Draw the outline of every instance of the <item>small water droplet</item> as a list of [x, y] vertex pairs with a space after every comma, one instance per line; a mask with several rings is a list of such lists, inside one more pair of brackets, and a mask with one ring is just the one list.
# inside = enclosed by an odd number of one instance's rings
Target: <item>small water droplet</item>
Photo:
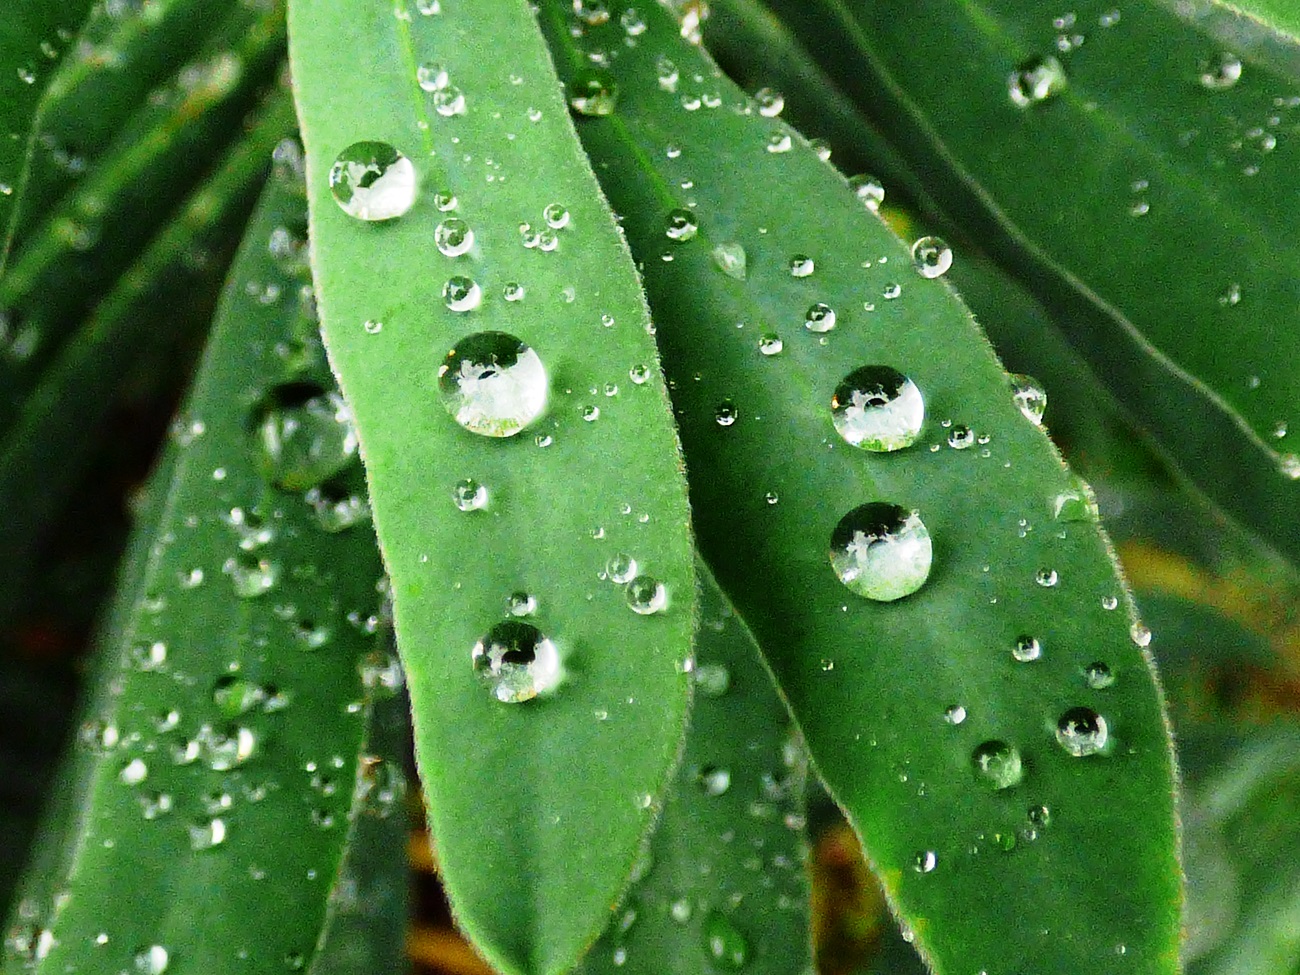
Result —
[[471, 432], [485, 436], [504, 437], [515, 435], [539, 417], [545, 409], [548, 389], [546, 372], [536, 352], [513, 335], [490, 330], [463, 338], [448, 354], [439, 371], [439, 387], [444, 406], [460, 425]]
[[723, 696], [730, 687], [730, 672], [724, 664], [699, 664], [694, 673], [694, 682], [700, 693], [709, 698], [717, 698]]
[[738, 418], [738, 411], [733, 402], [725, 400], [715, 408], [715, 418], [718, 426], [726, 428], [735, 424]]
[[957, 450], [963, 450], [975, 445], [976, 441], [976, 433], [967, 426], [961, 424], [952, 426], [947, 438], [947, 442], [950, 447]]
[[965, 707], [958, 704], [947, 706], [944, 713], [944, 719], [947, 723], [955, 726], [963, 723], [967, 716], [967, 711]]
[[1056, 739], [1064, 750], [1073, 757], [1084, 757], [1098, 753], [1106, 746], [1108, 739], [1108, 729], [1106, 719], [1089, 707], [1076, 707], [1068, 710], [1058, 719], [1056, 730]]
[[212, 698], [220, 714], [227, 718], [237, 718], [257, 707], [266, 697], [264, 689], [254, 682], [244, 679], [232, 674], [227, 674], [219, 678], [215, 683]]
[[433, 92], [432, 103], [437, 114], [444, 117], [452, 117], [465, 114], [467, 105], [465, 96], [460, 88], [454, 85], [448, 84]]
[[745, 937], [732, 921], [720, 912], [714, 911], [706, 919], [703, 929], [705, 950], [710, 961], [716, 968], [731, 971], [738, 971], [744, 967], [748, 961], [749, 947]]
[[667, 608], [667, 590], [663, 583], [649, 576], [639, 576], [626, 586], [626, 599], [630, 608], [639, 615], [649, 615], [661, 612]]
[[1102, 598], [1101, 602], [1103, 609], [1110, 611], [1116, 609], [1118, 606], [1118, 598], [1112, 595], [1109, 595]]
[[470, 311], [478, 307], [482, 298], [482, 292], [480, 286], [471, 278], [458, 275], [450, 278], [445, 284], [442, 292], [443, 298], [447, 308], [454, 312], [461, 313]]
[[926, 874], [931, 873], [937, 865], [937, 857], [934, 851], [927, 850], [916, 853], [913, 859], [913, 868], [917, 873]]
[[888, 502], [872, 502], [853, 509], [840, 520], [831, 536], [830, 558], [833, 569], [842, 583], [856, 594], [876, 601], [894, 601], [917, 591], [928, 578], [932, 560], [932, 545], [930, 536], [918, 513]]
[[134, 758], [121, 768], [118, 778], [124, 784], [130, 786], [138, 785], [148, 777], [148, 766], [141, 758]]
[[639, 386], [644, 384], [650, 379], [650, 371], [649, 367], [643, 364], [636, 364], [629, 369], [629, 377], [634, 384]]
[[416, 0], [416, 7], [419, 13], [425, 16], [437, 15], [441, 13], [441, 0]]
[[1035, 582], [1040, 586], [1046, 588], [1055, 587], [1060, 579], [1055, 569], [1047, 568], [1043, 568], [1038, 571], [1035, 576]]
[[1228, 285], [1218, 298], [1219, 304], [1228, 307], [1234, 306], [1240, 303], [1242, 295], [1242, 290], [1240, 284], [1233, 282]]
[[432, 62], [427, 62], [417, 67], [417, 82], [422, 89], [427, 92], [432, 92], [446, 88], [450, 84], [447, 70], [442, 65]]
[[1140, 622], [1134, 622], [1130, 629], [1130, 635], [1133, 642], [1138, 648], [1145, 648], [1151, 643], [1152, 637], [1152, 633], [1150, 629]]
[[901, 295], [902, 291], [901, 285], [894, 283], [887, 283], [882, 290], [882, 297], [886, 300], [892, 300], [896, 299]]
[[447, 217], [435, 227], [434, 238], [438, 250], [446, 257], [458, 257], [468, 252], [474, 244], [474, 232], [467, 222], [457, 217]]
[[1043, 57], [1034, 57], [1020, 64], [1008, 79], [1008, 93], [1013, 103], [1022, 109], [1045, 102], [1065, 90], [1068, 80], [1061, 62], [1051, 55]]
[[792, 147], [792, 137], [787, 133], [780, 132], [772, 134], [769, 139], [765, 147], [769, 153], [778, 154], [789, 152]]
[[1032, 636], [1025, 635], [1018, 638], [1014, 644], [1011, 652], [1014, 659], [1019, 662], [1031, 662], [1039, 660], [1042, 655], [1042, 646], [1039, 640]]
[[1024, 769], [1020, 754], [1015, 747], [1001, 740], [989, 740], [976, 747], [972, 754], [972, 763], [976, 772], [996, 790], [1003, 790], [1017, 785], [1024, 778]]
[[873, 176], [865, 174], [861, 174], [849, 178], [848, 183], [855, 195], [866, 208], [874, 212], [878, 211], [885, 197], [885, 190], [880, 181]]
[[808, 330], [819, 334], [831, 331], [836, 326], [836, 312], [828, 305], [820, 301], [810, 306], [805, 315], [805, 326]]
[[647, 25], [635, 8], [628, 7], [620, 16], [620, 23], [628, 37], [636, 37], [643, 33], [647, 29]]
[[465, 512], [480, 510], [485, 507], [488, 501], [488, 492], [486, 487], [472, 478], [464, 478], [454, 486], [452, 494], [453, 501], [458, 510]]
[[924, 402], [919, 388], [905, 375], [887, 366], [863, 366], [846, 376], [837, 387], [831, 400], [832, 420], [839, 435], [851, 445], [875, 452], [886, 452], [904, 448], [914, 443], [920, 432], [924, 419]]
[[933, 236], [926, 236], [918, 239], [912, 246], [911, 253], [914, 266], [922, 277], [930, 279], [940, 277], [951, 267], [953, 260], [953, 253], [950, 247], [940, 238]]
[[227, 836], [227, 828], [223, 819], [213, 818], [192, 824], [189, 828], [189, 835], [191, 848], [196, 851], [203, 851], [213, 849], [223, 844]]
[[670, 211], [667, 216], [665, 233], [668, 238], [680, 243], [688, 241], [695, 237], [698, 231], [698, 223], [693, 212], [684, 208], [677, 208]]
[[699, 770], [697, 784], [706, 795], [714, 797], [721, 796], [727, 792], [731, 784], [731, 775], [728, 769], [712, 766], [707, 766]]
[[389, 144], [375, 141], [356, 142], [340, 152], [329, 172], [328, 180], [332, 195], [341, 209], [351, 217], [368, 221], [381, 221], [400, 217], [408, 211], [415, 201], [417, 180], [414, 166], [408, 158]]
[[1014, 401], [1024, 416], [1036, 424], [1041, 425], [1047, 402], [1046, 392], [1034, 378], [1023, 374], [1011, 374], [1008, 379]]
[[1237, 56], [1228, 52], [1221, 52], [1212, 59], [1201, 63], [1199, 78], [1202, 87], [1208, 90], [1223, 90], [1233, 87], [1240, 79], [1243, 69], [1243, 64]]
[[526, 617], [531, 616], [537, 611], [538, 601], [530, 592], [520, 590], [512, 593], [507, 597], [507, 612], [514, 617]]
[[768, 87], [764, 87], [755, 92], [754, 99], [758, 106], [759, 112], [763, 117], [777, 117], [782, 111], [785, 104], [784, 97], [780, 92]]
[[578, 73], [569, 86], [568, 101], [573, 111], [583, 116], [596, 117], [607, 116], [613, 113], [616, 108], [619, 90], [610, 73], [597, 69], [588, 69]]
[[593, 422], [599, 419], [601, 412], [598, 406], [589, 404], [583, 407], [581, 413], [582, 419], [587, 422]]
[[716, 266], [724, 273], [737, 280], [745, 280], [747, 273], [747, 257], [744, 247], [738, 243], [720, 243], [713, 249], [712, 256]]
[[606, 563], [605, 572], [608, 579], [616, 584], [623, 585], [632, 581], [637, 577], [639, 570], [638, 564], [634, 558], [624, 553], [617, 553], [609, 558]]
[[773, 333], [767, 333], [760, 337], [758, 345], [760, 353], [765, 356], [773, 356], [779, 354], [783, 349], [783, 342], [777, 334]]
[[1115, 681], [1115, 677], [1109, 666], [1105, 662], [1098, 661], [1090, 664], [1084, 669], [1084, 675], [1086, 682], [1091, 689], [1100, 690], [1107, 688], [1113, 685]]
[[164, 947], [157, 944], [138, 949], [134, 955], [134, 969], [141, 975], [164, 975], [168, 967], [169, 961], [169, 951]]
[[293, 491], [303, 491], [319, 484], [341, 471], [357, 456], [358, 444], [350, 410], [339, 394], [306, 382], [292, 382], [275, 387], [253, 411], [252, 438], [257, 462], [264, 475], [277, 486]]
[[235, 591], [239, 597], [247, 599], [255, 598], [269, 592], [277, 584], [280, 574], [279, 563], [266, 559], [259, 558], [249, 553], [241, 552], [227, 560], [223, 565], [223, 572], [230, 577]]
[[684, 924], [688, 923], [693, 913], [692, 904], [688, 898], [683, 897], [673, 901], [670, 907], [670, 915], [674, 922], [678, 924]]
[[815, 262], [811, 257], [801, 254], [796, 254], [790, 258], [789, 266], [791, 275], [796, 278], [803, 278], [813, 275], [815, 268]]
[[562, 672], [557, 648], [536, 626], [519, 620], [506, 620], [495, 625], [473, 648], [471, 658], [474, 672], [490, 687], [495, 698], [504, 703], [520, 703], [551, 691], [559, 684]]

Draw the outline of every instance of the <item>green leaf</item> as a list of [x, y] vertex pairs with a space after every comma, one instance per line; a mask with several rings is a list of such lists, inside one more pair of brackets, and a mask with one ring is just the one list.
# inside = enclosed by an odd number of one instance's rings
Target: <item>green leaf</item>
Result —
[[1253, 21], [1258, 25], [1276, 32], [1293, 44], [1300, 44], [1300, 9], [1290, 0], [1226, 0], [1211, 0], [1214, 4]]
[[701, 620], [696, 643], [695, 678], [696, 696], [684, 756], [637, 879], [609, 927], [578, 969], [582, 975], [682, 972], [743, 967], [747, 975], [790, 975], [812, 969], [804, 798], [807, 757], [751, 635], [705, 567], [700, 564]]
[[770, 5], [803, 37], [826, 37], [821, 61], [917, 167], [933, 174], [928, 189], [993, 254], [1071, 323], [1071, 339], [1115, 393], [1216, 502], [1296, 559], [1300, 550], [1290, 526], [1300, 469], [1288, 430], [1299, 423], [1300, 373], [1293, 368], [1300, 340], [1288, 324], [1297, 299], [1295, 241], [1284, 231], [1300, 214], [1295, 179], [1300, 144], [1285, 135], [1298, 75], [1266, 50], [1268, 38], [1238, 20], [1234, 43], [1223, 40], [1212, 19], [1184, 20], [1161, 2], [1139, 3], [1113, 16], [1113, 4], [1092, 2], [1070, 8], [1069, 25], [1056, 29], [1035, 3], [1007, 0], [949, 4], [923, 14], [908, 3], [849, 4], [836, 0], [801, 5], [778, 0]]
[[[1126, 593], [1083, 487], [1012, 399], [1007, 376], [945, 282], [920, 277], [903, 247], [799, 137], [777, 119], [764, 118], [654, 6], [637, 7], [648, 28], [624, 44], [623, 4], [610, 4], [607, 26], [576, 25], [569, 5], [553, 0], [542, 7], [546, 33], [567, 80], [602, 53], [620, 93], [614, 114], [583, 120], [579, 130], [643, 269], [691, 471], [692, 502], [702, 550], [758, 639], [807, 740], [816, 768], [853, 822], [897, 912], [936, 971], [1112, 971], [1119, 946], [1135, 970], [1176, 971], [1180, 896], [1170, 743], [1149, 658], [1131, 637]], [[933, 540], [933, 566], [916, 594], [890, 602], [867, 601], [839, 583], [827, 559], [839, 521], [860, 505], [880, 500], [918, 511]], [[921, 390], [929, 419], [912, 448], [876, 455], [849, 447], [831, 422], [832, 397], [847, 374], [867, 364], [903, 369]], [[1108, 743], [1100, 753], [1076, 758], [1057, 740], [1076, 707], [1094, 708], [1107, 721]], [[1039, 640], [1042, 658], [1022, 664], [1011, 654], [1023, 636]], [[1084, 672], [1093, 663], [1106, 663], [1115, 681], [1102, 690], [1090, 686]], [[999, 769], [988, 742], [1016, 748], [1021, 770], [1010, 759]], [[833, 331], [820, 311], [806, 328], [806, 314], [820, 301], [837, 313]], [[783, 351], [763, 355], [763, 334], [776, 333]], [[746, 255], [744, 281], [733, 273], [739, 244]]]
[[[409, 680], [419, 765], [442, 871], [459, 922], [498, 970], [549, 975], [569, 968], [605, 925], [628, 877], [679, 748], [686, 711], [694, 583], [684, 484], [665, 391], [631, 261], [578, 146], [543, 46], [524, 1], [455, 6], [355, 0], [297, 0], [290, 6], [290, 52], [308, 162], [314, 268], [330, 358], [356, 414], [379, 536], [393, 584], [398, 642]], [[479, 333], [506, 333], [535, 350], [549, 378], [548, 411], [515, 437], [480, 436], [458, 425], [440, 400], [439, 373], [457, 343]], [[535, 615], [510, 625], [534, 627], [558, 649], [565, 678], [552, 696], [504, 704], [472, 667], [471, 651], [506, 619], [512, 592], [536, 599]], [[391, 165], [373, 203], [406, 205], [406, 166], [419, 186], [409, 213], [368, 223], [343, 212], [326, 180], [337, 157], [358, 143], [371, 143], [344, 176], [361, 178], [366, 155]], [[511, 433], [530, 420], [543, 387], [528, 373], [477, 419], [464, 403], [465, 421], [493, 433]], [[616, 554], [634, 558], [642, 576], [628, 588], [601, 577]], [[535, 684], [523, 666], [501, 695], [526, 697]], [[656, 579], [667, 588], [667, 611], [640, 616], [628, 603], [653, 609]], [[517, 353], [516, 340], [501, 340], [502, 363]], [[376, 142], [401, 152], [409, 163], [382, 154]], [[542, 644], [540, 684], [550, 684]], [[464, 375], [453, 363], [445, 383]]]
[[149, 492], [90, 685], [92, 694], [67, 775], [26, 889], [5, 936], [5, 971], [166, 971], [279, 973], [305, 963], [314, 950], [347, 836], [346, 823], [366, 717], [359, 664], [372, 642], [380, 563], [369, 526], [321, 516], [322, 498], [280, 490], [260, 474], [265, 444], [278, 445], [279, 472], [301, 472], [303, 486], [319, 486], [326, 499], [349, 497], [362, 486], [354, 436], [330, 379], [312, 320], [303, 313], [304, 263], [274, 256], [267, 240], [303, 220], [302, 184], [274, 182], [247, 233], [200, 372]]
[[77, 28], [90, 8], [91, 0], [13, 0], [0, 20], [0, 91], [4, 92], [0, 100], [0, 274], [4, 269], [13, 230], [14, 209], [25, 179], [32, 149], [30, 135], [36, 123], [41, 99], [49, 78]]

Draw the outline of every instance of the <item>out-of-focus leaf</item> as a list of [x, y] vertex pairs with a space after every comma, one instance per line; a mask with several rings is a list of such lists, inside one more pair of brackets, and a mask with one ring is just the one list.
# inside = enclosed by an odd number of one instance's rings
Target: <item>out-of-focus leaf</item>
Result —
[[[1126, 598], [1086, 489], [1066, 471], [1046, 438], [1014, 403], [1005, 373], [945, 282], [919, 274], [907, 251], [796, 134], [739, 93], [657, 8], [608, 3], [607, 23], [588, 22], [568, 3], [543, 3], [543, 25], [571, 94], [585, 89], [592, 63], [605, 66], [604, 87], [619, 94], [611, 114], [581, 119], [580, 132], [642, 267], [682, 430], [701, 549], [763, 647], [823, 778], [863, 838], [865, 850], [917, 947], [937, 970], [1111, 971], [1120, 945], [1131, 965], [1148, 972], [1176, 970], [1180, 893], [1170, 747], [1141, 627], [1121, 608]], [[832, 420], [833, 400], [858, 406], [867, 424], [873, 395], [892, 403], [909, 433], [919, 419], [885, 392], [836, 390], [853, 371], [868, 365], [906, 371], [924, 400], [927, 417], [912, 448], [874, 454], [849, 446]], [[866, 549], [862, 573], [916, 592], [888, 603], [864, 599], [839, 583], [827, 556], [856, 555]], [[837, 539], [837, 522], [869, 501], [918, 512], [930, 536], [924, 548], [914, 524], [856, 525]], [[1071, 722], [1095, 711], [1106, 721], [1108, 744], [1101, 753], [1076, 758]]]
[[525, 0], [473, 5], [357, 0], [296, 0], [290, 6], [290, 55], [308, 161], [314, 269], [330, 359], [356, 412], [378, 532], [393, 585], [398, 643], [409, 676], [417, 756], [443, 875], [458, 921], [490, 962], [503, 972], [551, 975], [569, 969], [605, 926], [632, 868], [680, 748], [689, 688], [685, 671], [694, 624], [693, 556], [679, 452], [634, 267], [574, 134]]
[[1285, 36], [1292, 44], [1300, 44], [1300, 8], [1290, 0], [1212, 0], [1215, 4], [1254, 21], [1262, 27]]

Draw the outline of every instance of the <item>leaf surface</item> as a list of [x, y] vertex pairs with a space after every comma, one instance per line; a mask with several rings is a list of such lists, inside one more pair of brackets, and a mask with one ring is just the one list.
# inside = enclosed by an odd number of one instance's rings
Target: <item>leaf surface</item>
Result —
[[[638, 8], [646, 26], [629, 46], [623, 4], [611, 4], [607, 25], [578, 24], [569, 5], [553, 0], [542, 7], [544, 26], [565, 80], [603, 60], [620, 95], [612, 115], [582, 120], [579, 130], [641, 263], [681, 426], [701, 549], [757, 637], [807, 740], [815, 766], [864, 839], [865, 850], [916, 945], [937, 971], [1112, 971], [1118, 949], [1142, 972], [1176, 971], [1180, 897], [1172, 757], [1159, 694], [1125, 591], [1084, 489], [1065, 468], [1042, 431], [1015, 406], [1004, 371], [946, 283], [919, 276], [904, 248], [797, 135], [742, 96], [657, 8]], [[886, 603], [863, 599], [840, 583], [829, 561], [838, 522], [859, 505], [882, 500], [919, 513], [933, 544], [929, 577], [915, 594]], [[860, 366], [904, 370], [922, 392], [927, 418], [915, 446], [881, 454], [857, 450], [840, 437], [830, 415], [838, 384]], [[1107, 721], [1107, 743], [1099, 753], [1077, 757], [1068, 750], [1071, 709], [1092, 708]], [[1105, 688], [1090, 687], [1084, 671], [1098, 661], [1116, 678]], [[1022, 638], [1037, 639], [1042, 654], [1026, 663], [1012, 656]], [[689, 239], [679, 231], [684, 218], [698, 229]], [[830, 330], [819, 302], [836, 312]]]
[[[517, 973], [553, 974], [571, 967], [603, 928], [624, 887], [680, 747], [688, 690], [695, 582], [679, 451], [633, 266], [574, 136], [541, 40], [524, 0], [474, 5], [297, 0], [290, 6], [291, 63], [308, 158], [314, 268], [331, 361], [355, 410], [381, 545], [392, 580], [398, 643], [408, 673], [416, 750], [441, 868], [458, 921], [497, 969]], [[534, 371], [501, 400], [456, 403], [467, 424], [514, 436], [482, 436], [460, 426], [441, 401], [439, 370], [465, 338], [505, 332], [507, 370], [520, 341], [536, 352], [548, 381], [539, 384]], [[328, 175], [340, 154], [358, 142], [380, 142], [403, 153], [416, 180], [415, 201], [401, 217], [368, 223], [348, 214], [332, 196]], [[471, 651], [503, 622], [563, 671], [555, 693], [511, 704], [475, 673]], [[452, 364], [445, 383], [458, 395], [477, 397], [475, 352], [466, 366]], [[607, 562], [621, 554], [635, 560], [640, 576], [629, 587], [608, 579]], [[525, 697], [555, 673], [546, 668], [535, 682], [526, 668], [504, 697]], [[641, 609], [654, 609], [657, 579], [669, 600], [662, 612], [634, 613], [628, 600], [641, 592]], [[513, 592], [527, 617], [507, 617]], [[547, 397], [544, 415], [533, 418], [541, 389]]]

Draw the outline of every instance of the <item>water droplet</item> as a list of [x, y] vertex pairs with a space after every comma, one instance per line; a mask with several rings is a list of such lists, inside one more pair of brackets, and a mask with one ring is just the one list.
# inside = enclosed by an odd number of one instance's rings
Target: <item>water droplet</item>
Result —
[[1010, 387], [1014, 401], [1024, 416], [1036, 424], [1041, 425], [1047, 402], [1046, 392], [1034, 378], [1023, 374], [1011, 374], [1009, 378]]
[[448, 212], [456, 209], [458, 205], [458, 200], [456, 196], [448, 190], [436, 192], [433, 197], [435, 208], [442, 212]]
[[449, 84], [433, 92], [432, 103], [436, 112], [443, 117], [452, 117], [464, 114], [466, 110], [466, 99], [463, 92], [457, 86]]
[[351, 144], [339, 154], [330, 170], [328, 180], [333, 197], [344, 212], [355, 218], [368, 221], [382, 221], [402, 216], [412, 207], [416, 196], [416, 171], [410, 160], [389, 144], [375, 141], [365, 141]]
[[967, 716], [967, 711], [964, 706], [955, 704], [946, 708], [944, 714], [944, 720], [948, 723], [955, 726], [963, 723]]
[[227, 835], [227, 829], [224, 820], [216, 818], [193, 823], [189, 828], [189, 835], [191, 848], [196, 851], [203, 851], [215, 848], [224, 843]]
[[545, 409], [548, 387], [546, 372], [536, 352], [513, 335], [490, 330], [463, 338], [448, 354], [439, 371], [439, 387], [444, 406], [460, 425], [471, 432], [485, 436], [502, 437], [515, 435], [539, 417]]
[[777, 117], [782, 111], [785, 104], [783, 94], [769, 87], [764, 87], [755, 92], [754, 99], [758, 106], [760, 114], [765, 117]]
[[697, 784], [706, 795], [714, 797], [720, 796], [727, 792], [731, 783], [731, 775], [728, 769], [711, 766], [706, 766], [700, 770], [697, 779]]
[[932, 545], [930, 536], [918, 513], [888, 502], [872, 502], [853, 509], [840, 520], [831, 536], [830, 557], [833, 569], [842, 583], [857, 595], [878, 601], [893, 601], [917, 591], [928, 578], [932, 560]]
[[778, 154], [788, 152], [792, 147], [792, 137], [787, 133], [778, 132], [772, 135], [766, 144], [766, 148], [769, 153]]
[[1101, 602], [1103, 609], [1110, 611], [1116, 609], [1118, 606], [1118, 598], [1112, 595], [1109, 595], [1102, 598]]
[[1133, 642], [1138, 648], [1145, 648], [1151, 643], [1152, 637], [1152, 633], [1150, 629], [1140, 622], [1135, 622], [1130, 629], [1130, 635]]
[[434, 238], [437, 248], [444, 256], [451, 257], [461, 256], [470, 250], [474, 243], [474, 232], [466, 221], [457, 217], [450, 217], [441, 221], [435, 229]]
[[352, 493], [336, 485], [327, 483], [305, 492], [304, 499], [313, 509], [318, 524], [327, 532], [334, 533], [343, 531], [368, 519], [371, 514], [369, 503], [364, 496]]
[[743, 246], [738, 243], [720, 243], [712, 250], [712, 257], [717, 267], [724, 273], [737, 280], [745, 280], [747, 273], [747, 256]]
[[729, 427], [735, 424], [738, 418], [738, 411], [735, 405], [730, 400], [725, 400], [715, 408], [715, 417], [717, 424], [721, 427]]
[[422, 89], [427, 92], [432, 92], [446, 88], [450, 84], [447, 70], [441, 65], [431, 62], [427, 62], [417, 67], [417, 82]]
[[773, 356], [779, 354], [783, 349], [783, 342], [779, 336], [774, 333], [767, 333], [760, 337], [758, 345], [760, 353], [765, 356]]
[[570, 84], [568, 98], [571, 108], [578, 114], [591, 117], [608, 116], [614, 112], [617, 102], [619, 90], [611, 75], [598, 69], [589, 69], [578, 74]]
[[254, 410], [252, 438], [257, 462], [264, 475], [277, 486], [293, 491], [303, 491], [319, 484], [341, 471], [356, 457], [358, 444], [350, 410], [339, 394], [306, 382], [292, 382], [275, 387]]
[[1055, 587], [1060, 579], [1055, 569], [1043, 568], [1038, 571], [1035, 576], [1035, 582], [1040, 586], [1046, 588]]
[[692, 904], [688, 898], [683, 897], [673, 901], [670, 907], [670, 915], [674, 922], [681, 924], [686, 924], [690, 919], [693, 913]]
[[472, 478], [464, 478], [454, 486], [452, 494], [453, 501], [458, 510], [465, 512], [479, 510], [485, 507], [488, 501], [488, 492], [486, 487]]
[[620, 16], [620, 23], [629, 37], [636, 37], [643, 33], [647, 29], [647, 25], [635, 8], [628, 7]]
[[848, 182], [855, 195], [863, 204], [868, 209], [874, 212], [878, 211], [885, 197], [885, 190], [880, 181], [873, 176], [865, 174], [861, 174], [849, 178]]
[[1115, 677], [1109, 666], [1105, 662], [1098, 661], [1090, 664], [1084, 669], [1084, 675], [1086, 682], [1091, 689], [1100, 690], [1107, 688], [1113, 685], [1115, 681]]
[[1284, 476], [1292, 480], [1300, 480], [1300, 455], [1292, 453], [1288, 453], [1280, 456], [1278, 461], [1279, 469]]
[[976, 435], [974, 431], [965, 425], [953, 425], [946, 440], [951, 448], [959, 450], [967, 449], [976, 443]]
[[510, 594], [507, 600], [507, 612], [514, 617], [525, 617], [532, 616], [537, 610], [538, 602], [535, 596], [525, 591], [517, 591]]
[[649, 367], [643, 364], [636, 364], [629, 369], [629, 377], [634, 384], [639, 386], [644, 384], [650, 379], [650, 371]]
[[705, 950], [709, 959], [715, 967], [725, 970], [737, 971], [743, 968], [748, 961], [749, 947], [744, 936], [731, 920], [719, 912], [715, 911], [708, 916], [703, 928]]
[[142, 975], [162, 975], [166, 972], [169, 961], [169, 953], [166, 948], [160, 945], [153, 945], [136, 950], [134, 957], [134, 969]]
[[937, 864], [937, 857], [935, 852], [927, 850], [916, 853], [913, 859], [913, 868], [917, 873], [926, 874], [931, 873], [935, 868]]
[[1199, 79], [1202, 86], [1209, 90], [1224, 90], [1232, 87], [1239, 81], [1243, 68], [1241, 60], [1233, 54], [1226, 52], [1221, 52], [1214, 58], [1201, 64]]
[[665, 233], [669, 239], [679, 242], [686, 242], [693, 238], [698, 231], [698, 223], [693, 212], [684, 208], [677, 208], [670, 211], [667, 216]]
[[629, 583], [637, 577], [639, 569], [637, 562], [634, 558], [624, 553], [617, 553], [609, 558], [606, 563], [605, 572], [608, 579], [616, 584], [623, 585]]
[[791, 275], [796, 278], [802, 278], [810, 276], [814, 273], [815, 267], [815, 262], [811, 257], [801, 254], [796, 254], [790, 258], [789, 266]]
[[1068, 82], [1063, 66], [1055, 57], [1050, 55], [1045, 57], [1035, 57], [1024, 62], [1008, 77], [1008, 92], [1013, 103], [1022, 109], [1046, 101], [1064, 91]]
[[924, 402], [919, 389], [907, 376], [887, 366], [864, 366], [855, 370], [843, 379], [837, 387], [831, 400], [832, 420], [836, 430], [847, 443], [869, 451], [884, 452], [905, 448], [914, 443], [920, 432], [924, 419]]
[[912, 246], [911, 253], [914, 266], [922, 277], [930, 279], [940, 277], [951, 267], [953, 260], [953, 253], [950, 247], [940, 238], [933, 236], [926, 236], [918, 239]]
[[650, 615], [663, 611], [667, 605], [667, 590], [663, 583], [649, 576], [639, 576], [626, 586], [626, 599], [629, 606], [633, 611], [641, 615]]
[[474, 672], [490, 687], [495, 698], [504, 703], [520, 703], [551, 691], [559, 684], [562, 673], [558, 651], [552, 641], [532, 624], [516, 620], [506, 620], [495, 625], [473, 648], [471, 657]]
[[1098, 753], [1104, 748], [1108, 740], [1108, 729], [1106, 719], [1092, 709], [1085, 707], [1075, 707], [1066, 711], [1057, 722], [1056, 733], [1057, 740], [1067, 753], [1074, 757], [1084, 757]]
[[1012, 648], [1011, 652], [1014, 659], [1019, 662], [1031, 662], [1039, 660], [1042, 655], [1042, 647], [1040, 642], [1037, 638], [1025, 635], [1018, 638]]
[[836, 326], [836, 312], [828, 305], [820, 301], [810, 306], [805, 315], [805, 328], [815, 333], [825, 333], [831, 331]]
[[1020, 754], [1015, 747], [1001, 740], [991, 740], [978, 745], [972, 754], [972, 763], [977, 773], [983, 778], [996, 790], [1002, 790], [1015, 786], [1024, 778], [1024, 769]]
[[235, 591], [238, 596], [246, 599], [258, 597], [270, 591], [278, 582], [281, 568], [277, 562], [259, 558], [249, 553], [242, 552], [228, 559], [223, 566], [223, 572], [230, 577]]
[[1084, 487], [1062, 491], [1053, 500], [1053, 512], [1055, 520], [1068, 523], [1077, 522], [1092, 522], [1097, 520], [1099, 515], [1096, 503], [1089, 490]]
[[730, 672], [724, 664], [699, 664], [694, 673], [694, 682], [700, 693], [710, 698], [717, 698], [723, 696], [730, 687]]
[[135, 758], [127, 763], [120, 771], [118, 778], [124, 784], [130, 786], [138, 785], [148, 777], [148, 766], [141, 758]]
[[416, 0], [416, 8], [422, 15], [427, 16], [437, 15], [441, 13], [441, 4], [440, 0]]
[[481, 302], [482, 294], [480, 286], [471, 278], [457, 275], [450, 278], [444, 286], [442, 293], [447, 308], [454, 312], [461, 313], [470, 311], [478, 307]]

